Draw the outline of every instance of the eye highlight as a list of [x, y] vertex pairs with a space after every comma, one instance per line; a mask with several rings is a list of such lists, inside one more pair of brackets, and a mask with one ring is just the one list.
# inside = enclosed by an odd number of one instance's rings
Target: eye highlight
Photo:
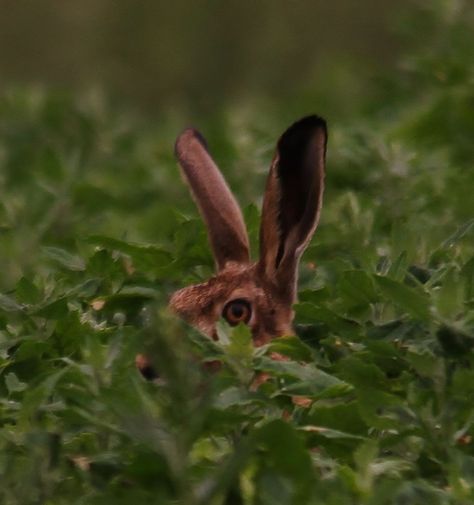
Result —
[[252, 313], [251, 306], [249, 302], [243, 299], [236, 299], [230, 301], [225, 305], [223, 310], [222, 315], [231, 326], [235, 326], [242, 322], [246, 324], [250, 321]]

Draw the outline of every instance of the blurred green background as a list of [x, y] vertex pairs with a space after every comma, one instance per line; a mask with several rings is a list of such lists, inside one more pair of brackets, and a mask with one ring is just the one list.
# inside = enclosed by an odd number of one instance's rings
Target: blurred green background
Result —
[[97, 233], [139, 241], [164, 244], [175, 253], [176, 212], [196, 217], [196, 209], [178, 175], [172, 147], [178, 132], [191, 122], [205, 134], [212, 152], [243, 207], [260, 203], [264, 181], [277, 137], [297, 117], [316, 112], [328, 120], [330, 132], [326, 202], [320, 241], [329, 244], [325, 223], [334, 223], [339, 239], [326, 249], [344, 250], [353, 242], [340, 234], [339, 224], [346, 219], [329, 211], [328, 204], [338, 209], [338, 200], [354, 194], [362, 211], [369, 207], [374, 215], [376, 231], [366, 228], [374, 243], [381, 244], [395, 224], [409, 218], [414, 237], [428, 229], [433, 244], [473, 215], [470, 192], [474, 129], [472, 71], [474, 11], [470, 2], [438, 0], [428, 3], [415, 0], [374, 2], [370, 0], [329, 2], [294, 1], [226, 2], [140, 2], [107, 0], [75, 2], [0, 0], [0, 233], [0, 252], [5, 270], [0, 285], [10, 288], [20, 276], [38, 271], [42, 244], [76, 249], [78, 238]]
[[403, 43], [399, 26], [410, 1], [340, 0], [336, 2], [305, 0], [218, 1], [210, 0], [199, 2], [187, 1], [85, 0], [80, 2], [47, 0], [36, 2], [21, 0], [0, 0], [0, 85], [3, 90], [14, 84], [35, 84], [83, 92], [102, 88], [118, 100], [142, 111], [156, 113], [165, 109], [212, 113], [224, 103], [262, 98], [270, 101], [284, 100], [289, 107], [298, 107], [303, 97], [324, 96], [327, 108], [342, 113], [370, 89], [370, 81], [396, 66]]

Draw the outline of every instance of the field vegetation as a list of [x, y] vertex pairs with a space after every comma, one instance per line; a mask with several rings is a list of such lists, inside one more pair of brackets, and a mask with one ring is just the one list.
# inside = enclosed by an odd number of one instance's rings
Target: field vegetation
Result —
[[[381, 78], [349, 114], [330, 115], [336, 101], [320, 91], [304, 95], [296, 108], [255, 101], [249, 107], [239, 103], [196, 121], [243, 207], [255, 255], [258, 249], [259, 205], [276, 138], [296, 116], [315, 112], [327, 117], [329, 128], [326, 193], [320, 226], [301, 263], [299, 301], [295, 308], [297, 337], [282, 338], [255, 350], [245, 327], [219, 327], [221, 341], [213, 343], [166, 312], [167, 299], [175, 289], [211, 276], [213, 263], [203, 225], [180, 177], [173, 155], [173, 141], [184, 125], [179, 114], [159, 116], [156, 121], [139, 117], [100, 94], [76, 96], [30, 88], [12, 88], [0, 97], [0, 416], [0, 503], [7, 505], [44, 504], [321, 505], [466, 505], [474, 503], [474, 172], [474, 12], [465, 2], [435, 2], [421, 14], [405, 21], [407, 54], [400, 62], [398, 73]], [[146, 352], [159, 372], [160, 380], [147, 383], [135, 369], [135, 354]], [[218, 373], [207, 373], [200, 363], [218, 358], [224, 365]], [[251, 387], [256, 372], [268, 372], [272, 378], [256, 390]], [[290, 358], [277, 363], [268, 357], [273, 350]], [[292, 397], [308, 397], [310, 405], [296, 405]]]

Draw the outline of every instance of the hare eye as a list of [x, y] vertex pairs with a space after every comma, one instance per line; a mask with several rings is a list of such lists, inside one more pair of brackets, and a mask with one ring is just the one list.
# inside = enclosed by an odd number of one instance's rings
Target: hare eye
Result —
[[237, 299], [231, 301], [226, 304], [223, 310], [222, 315], [231, 326], [235, 326], [241, 322], [246, 324], [250, 321], [251, 315], [251, 308], [250, 303], [243, 299]]

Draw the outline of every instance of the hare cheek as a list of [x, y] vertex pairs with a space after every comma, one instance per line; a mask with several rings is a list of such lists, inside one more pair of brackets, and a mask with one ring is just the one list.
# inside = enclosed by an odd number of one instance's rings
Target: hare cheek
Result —
[[269, 343], [272, 339], [272, 336], [266, 333], [258, 332], [257, 330], [257, 332], [253, 337], [253, 342], [255, 346], [256, 347], [260, 347], [264, 345]]

